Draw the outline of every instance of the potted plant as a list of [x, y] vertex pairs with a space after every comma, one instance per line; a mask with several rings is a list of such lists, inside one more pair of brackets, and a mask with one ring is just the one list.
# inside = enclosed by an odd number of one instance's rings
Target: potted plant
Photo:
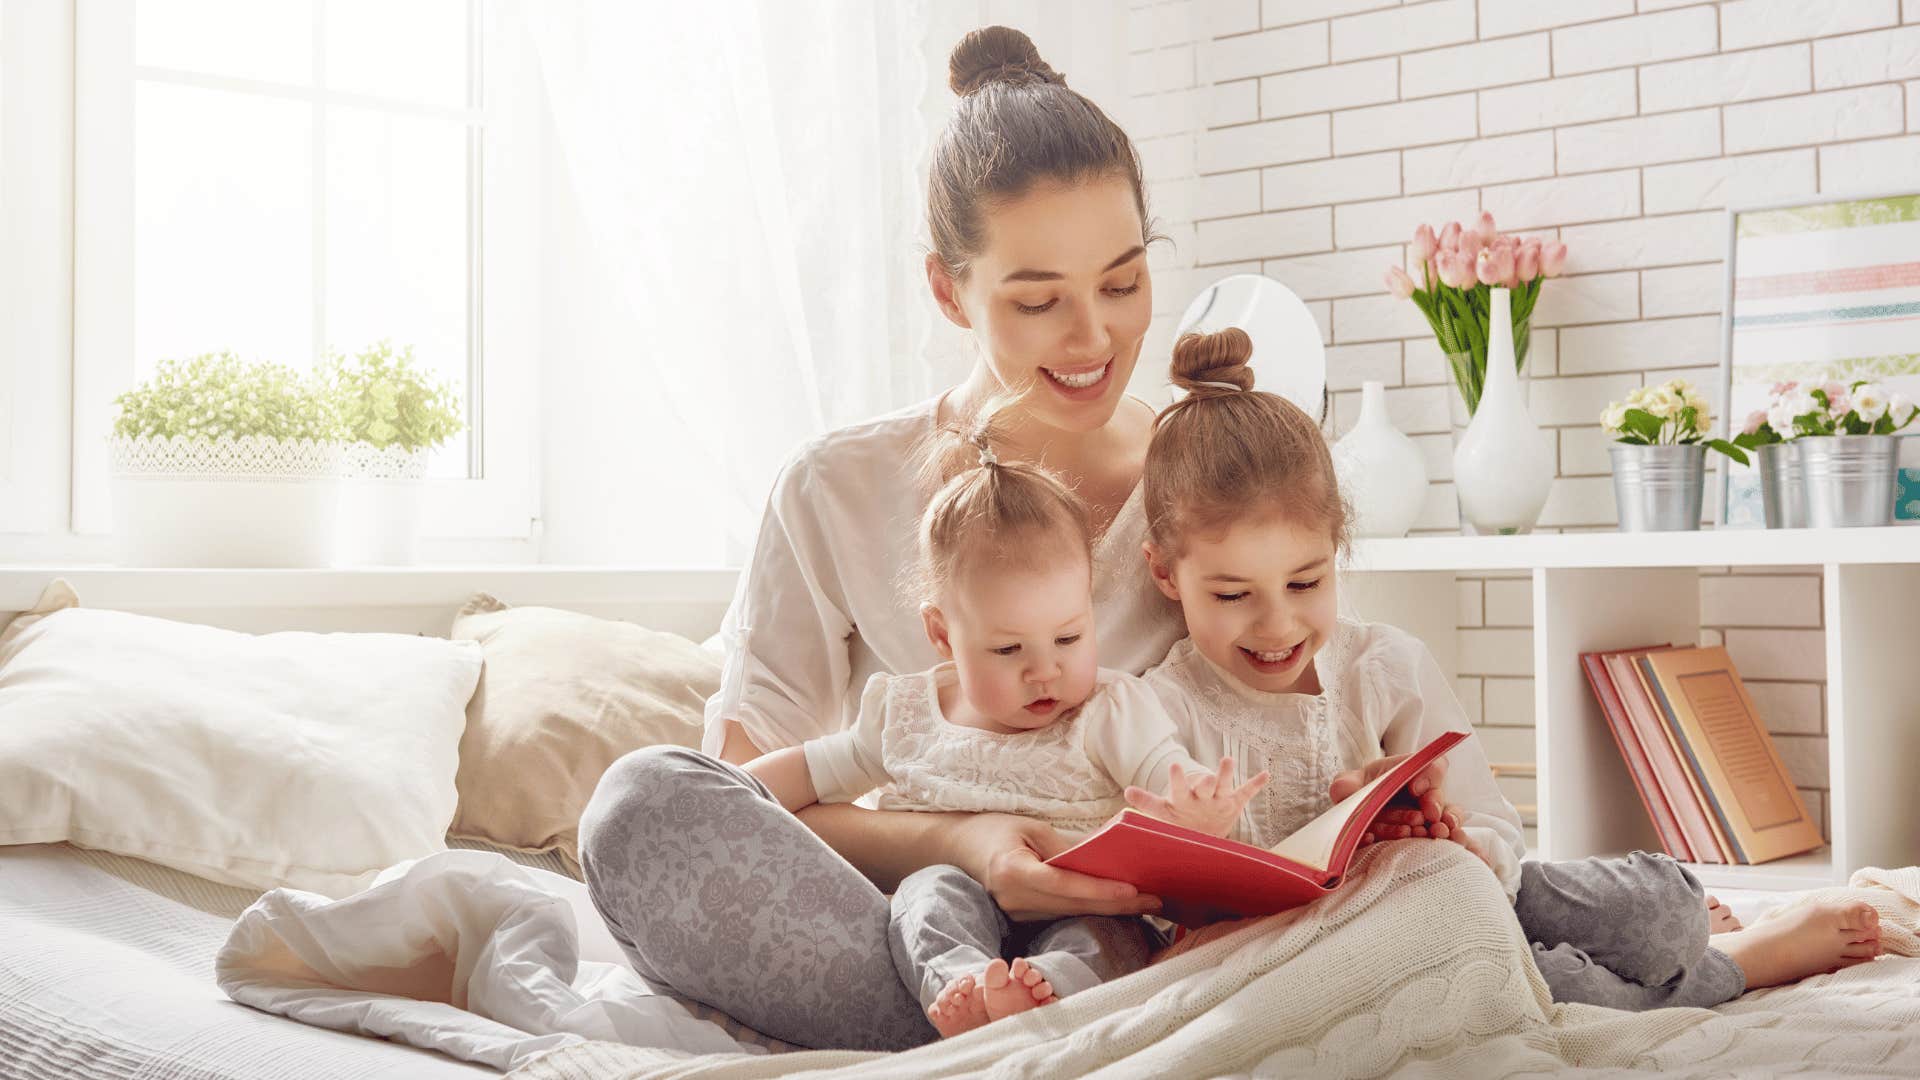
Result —
[[115, 530], [122, 560], [132, 565], [244, 567], [329, 565], [333, 552], [341, 428], [330, 399], [314, 381], [278, 364], [243, 361], [229, 351], [160, 361], [152, 377], [114, 399], [120, 410], [110, 442]]
[[345, 562], [403, 564], [416, 560], [423, 482], [432, 453], [464, 428], [459, 402], [451, 385], [430, 376], [417, 365], [411, 345], [397, 351], [385, 340], [348, 357], [333, 352], [322, 366], [320, 377], [344, 428], [343, 472], [346, 479], [341, 520], [342, 552]]
[[1767, 528], [1799, 528], [1807, 526], [1806, 507], [1797, 446], [1792, 440], [1793, 428], [1791, 417], [1780, 411], [1787, 396], [1798, 389], [1797, 381], [1777, 383], [1772, 387], [1769, 407], [1751, 412], [1734, 441], [1738, 445], [1753, 452], [1753, 464], [1759, 475], [1764, 521]]
[[1776, 387], [1767, 422], [1797, 444], [1808, 524], [1814, 527], [1874, 526], [1892, 524], [1898, 452], [1898, 433], [1920, 416], [1920, 407], [1874, 382], [1865, 379], [1847, 383], [1832, 381], [1802, 388], [1790, 383]]
[[1624, 402], [1611, 403], [1601, 415], [1602, 428], [1616, 439], [1610, 451], [1620, 531], [1666, 531], [1699, 529], [1707, 450], [1713, 449], [1745, 465], [1749, 460], [1740, 441], [1750, 439], [1744, 434], [1732, 442], [1706, 436], [1712, 421], [1707, 401], [1684, 379], [1674, 379], [1656, 388], [1642, 387], [1632, 391]]
[[[1457, 394], [1451, 408], [1456, 453], [1455, 480], [1464, 532], [1528, 532], [1545, 502], [1553, 477], [1551, 455], [1539, 453], [1540, 436], [1527, 411], [1524, 388], [1519, 382], [1530, 346], [1530, 319], [1545, 279], [1561, 273], [1568, 254], [1564, 243], [1498, 233], [1492, 214], [1483, 212], [1474, 224], [1451, 223], [1437, 233], [1424, 223], [1415, 230], [1408, 253], [1414, 274], [1396, 265], [1386, 271], [1386, 284], [1392, 295], [1415, 302], [1425, 317], [1447, 361]], [[1489, 356], [1510, 357], [1511, 370], [1489, 371]], [[1491, 401], [1493, 415], [1480, 417], [1482, 404]]]

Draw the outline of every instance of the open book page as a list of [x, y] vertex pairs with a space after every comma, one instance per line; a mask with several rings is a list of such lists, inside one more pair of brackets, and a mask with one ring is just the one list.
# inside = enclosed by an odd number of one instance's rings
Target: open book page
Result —
[[1370, 782], [1269, 849], [1274, 853], [1307, 867], [1324, 872], [1329, 869], [1339, 845], [1343, 828], [1376, 789], [1392, 780], [1399, 780], [1399, 770], [1390, 770]]

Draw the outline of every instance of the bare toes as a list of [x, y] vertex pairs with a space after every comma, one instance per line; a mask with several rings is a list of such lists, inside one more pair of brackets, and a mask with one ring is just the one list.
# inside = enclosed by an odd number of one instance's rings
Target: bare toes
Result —
[[1054, 999], [1054, 993], [1050, 983], [1044, 979], [1031, 986], [1031, 991], [1035, 1001], [1041, 1003], [1046, 1003]]
[[1010, 968], [1006, 961], [999, 959], [993, 959], [985, 971], [982, 983], [987, 990], [997, 990], [1005, 988], [1010, 983]]

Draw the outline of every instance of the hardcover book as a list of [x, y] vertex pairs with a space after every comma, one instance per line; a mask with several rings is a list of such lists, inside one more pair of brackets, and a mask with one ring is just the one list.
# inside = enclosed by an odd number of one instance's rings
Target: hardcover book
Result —
[[1447, 731], [1268, 850], [1179, 826], [1128, 808], [1074, 846], [1048, 860], [1049, 864], [1099, 877], [1128, 882], [1140, 890], [1190, 908], [1208, 909], [1240, 916], [1271, 914], [1316, 900], [1339, 886], [1368, 826], [1420, 770], [1469, 736]]

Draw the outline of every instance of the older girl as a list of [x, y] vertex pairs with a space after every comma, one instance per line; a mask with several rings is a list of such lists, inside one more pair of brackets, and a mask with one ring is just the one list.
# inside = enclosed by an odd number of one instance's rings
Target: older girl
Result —
[[[1172, 379], [1189, 394], [1160, 416], [1143, 471], [1149, 536], [1145, 548], [1158, 587], [1181, 605], [1190, 634], [1148, 677], [1199, 759], [1234, 756], [1246, 767], [1270, 769], [1276, 779], [1248, 807], [1233, 836], [1264, 847], [1278, 842], [1378, 770], [1447, 730], [1470, 730], [1446, 679], [1424, 644], [1394, 627], [1337, 618], [1335, 563], [1346, 543], [1346, 514], [1324, 438], [1311, 418], [1283, 398], [1253, 390], [1249, 338], [1239, 330], [1183, 338], [1176, 346]], [[1374, 827], [1376, 837], [1427, 835], [1460, 842], [1490, 866], [1511, 901], [1554, 998], [1626, 1009], [1716, 1005], [1742, 992], [1869, 960], [1878, 953], [1878, 917], [1864, 901], [1827, 901], [1800, 907], [1748, 930], [1714, 935], [1700, 885], [1685, 868], [1662, 854], [1557, 862], [1522, 861], [1521, 822], [1497, 789], [1476, 739], [1450, 753], [1451, 769], [1431, 769], [1412, 783], [1423, 809], [1391, 811]]]

